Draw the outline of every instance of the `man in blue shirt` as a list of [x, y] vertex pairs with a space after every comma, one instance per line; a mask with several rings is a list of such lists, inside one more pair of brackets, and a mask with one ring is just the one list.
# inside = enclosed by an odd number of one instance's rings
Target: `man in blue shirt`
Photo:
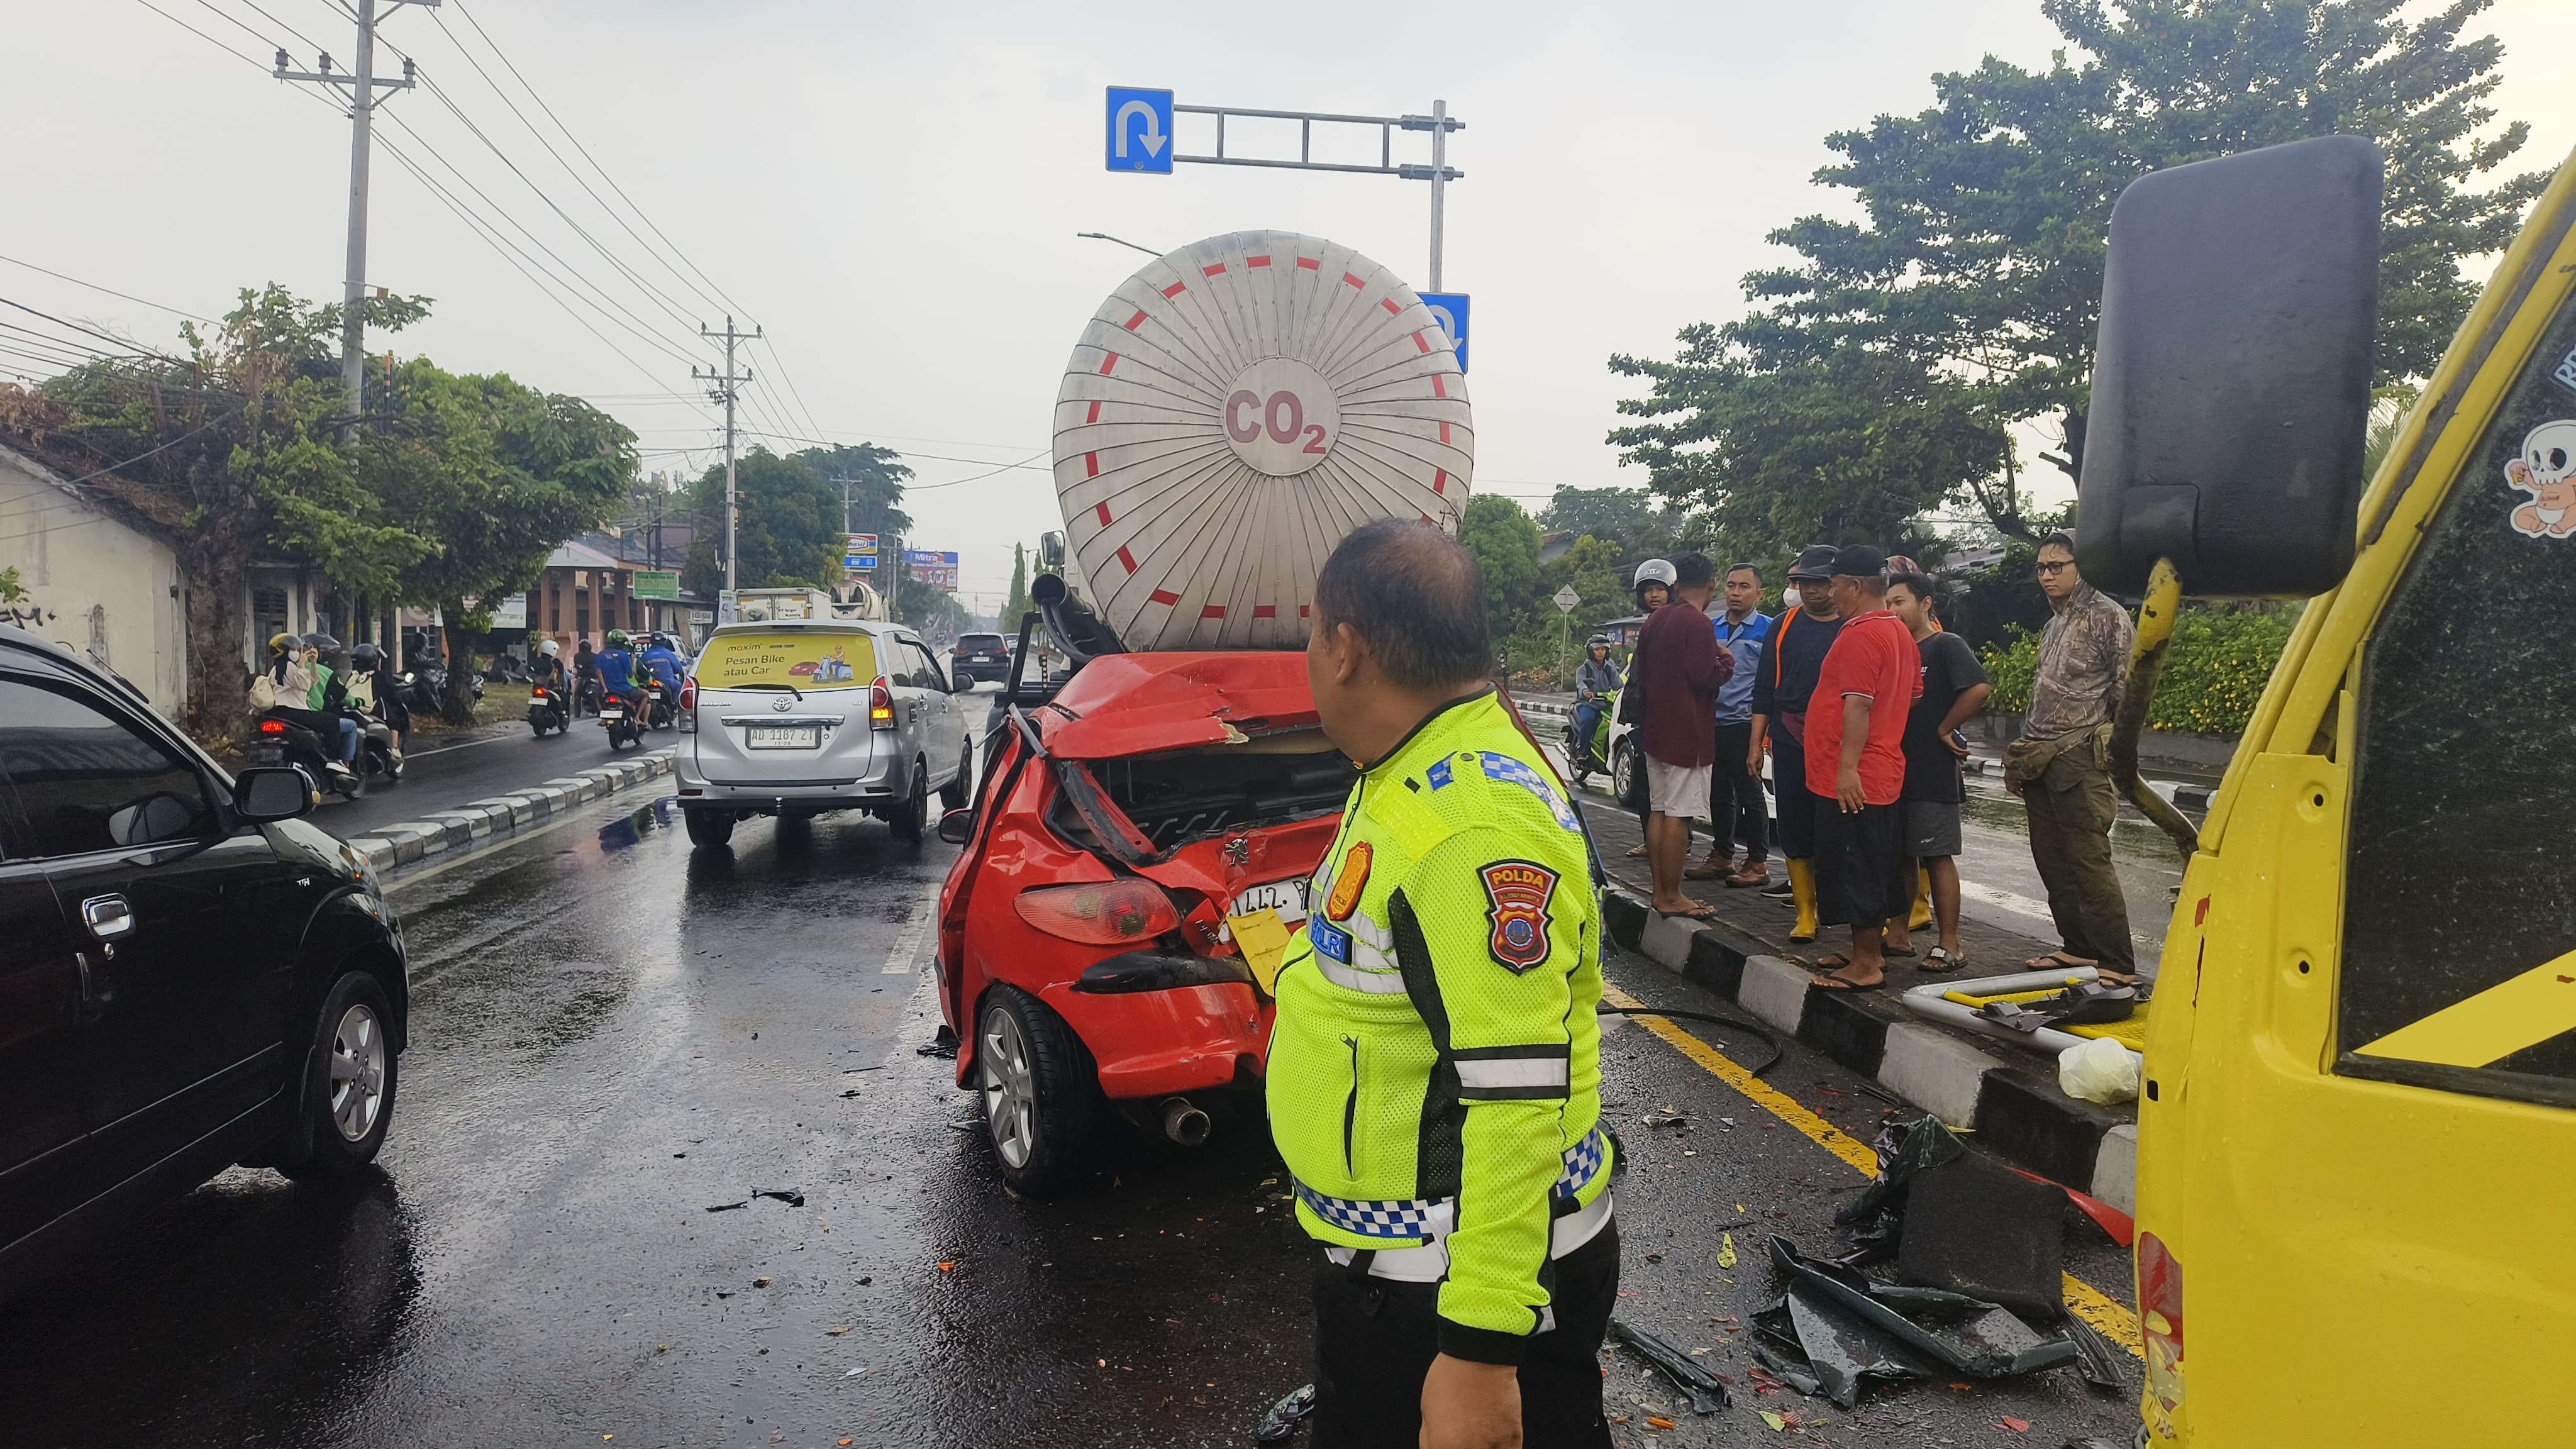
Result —
[[[1723, 879], [1729, 888], [1762, 886], [1768, 882], [1768, 805], [1760, 776], [1744, 766], [1751, 753], [1751, 699], [1774, 620], [1758, 611], [1763, 582], [1756, 566], [1742, 562], [1729, 569], [1723, 590], [1724, 610], [1713, 619], [1720, 644], [1735, 656], [1735, 670], [1719, 691], [1716, 707], [1717, 763], [1711, 782], [1711, 844], [1706, 860], [1684, 873], [1692, 879]], [[1734, 846], [1740, 842], [1746, 850], [1740, 867], [1734, 859]]]
[[668, 707], [676, 713], [681, 687], [681, 665], [668, 636], [658, 632], [649, 636], [647, 646], [639, 657], [640, 667], [661, 684]]
[[636, 659], [629, 649], [629, 637], [623, 630], [611, 629], [605, 639], [606, 648], [594, 657], [607, 697], [624, 700], [629, 712], [629, 718], [640, 727], [649, 724], [640, 714], [645, 702], [642, 689], [635, 679]]

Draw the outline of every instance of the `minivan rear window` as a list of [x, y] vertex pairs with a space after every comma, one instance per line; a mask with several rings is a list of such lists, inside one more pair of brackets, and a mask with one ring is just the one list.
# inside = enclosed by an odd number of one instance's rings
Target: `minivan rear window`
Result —
[[715, 689], [790, 687], [800, 691], [834, 690], [868, 686], [879, 676], [872, 637], [864, 633], [823, 630], [766, 630], [715, 634], [698, 661], [696, 672], [700, 687]]

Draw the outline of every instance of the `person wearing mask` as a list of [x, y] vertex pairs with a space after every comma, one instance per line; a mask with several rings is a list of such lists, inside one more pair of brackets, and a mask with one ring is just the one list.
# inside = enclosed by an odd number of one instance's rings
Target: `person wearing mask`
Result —
[[[1706, 860], [1685, 873], [1691, 879], [1723, 879], [1729, 889], [1767, 885], [1769, 804], [1759, 774], [1758, 755], [1751, 749], [1751, 698], [1774, 620], [1758, 611], [1763, 582], [1757, 565], [1739, 562], [1727, 571], [1723, 589], [1723, 610], [1712, 618], [1720, 644], [1733, 657], [1733, 672], [1718, 694], [1716, 717], [1716, 762], [1712, 770], [1711, 845]], [[1745, 849], [1739, 866], [1733, 852], [1738, 843]], [[1755, 762], [1749, 771], [1741, 767], [1749, 758]]]
[[582, 701], [580, 686], [600, 677], [595, 653], [586, 634], [577, 642], [573, 660], [574, 686], [572, 715], [578, 719]]
[[641, 728], [650, 724], [642, 713], [645, 703], [644, 691], [637, 679], [637, 660], [629, 648], [629, 636], [621, 629], [612, 629], [605, 635], [606, 648], [592, 658], [601, 680], [605, 697], [622, 701], [629, 712], [629, 718]]
[[1910, 875], [1903, 871], [1901, 801], [1906, 765], [1901, 744], [1913, 701], [1922, 690], [1921, 655], [1906, 628], [1886, 606], [1886, 555], [1865, 545], [1838, 550], [1829, 586], [1840, 625], [1813, 692], [1804, 740], [1808, 791], [1820, 799], [1815, 826], [1819, 924], [1850, 927], [1849, 951], [1818, 958], [1815, 988], [1845, 991], [1873, 990], [1884, 981], [1883, 933], [1889, 917], [1906, 911], [1911, 894]]
[[2135, 629], [2125, 610], [2083, 580], [2075, 563], [2073, 535], [2061, 529], [2042, 540], [2037, 555], [2038, 581], [2053, 614], [2043, 631], [2023, 734], [2008, 749], [2003, 763], [2006, 788], [2025, 803], [2033, 859], [2044, 885], [2062, 948], [2024, 964], [2033, 972], [2096, 965], [2102, 980], [2126, 984], [2138, 980], [2124, 897], [2112, 860], [2109, 839], [2119, 800], [2109, 773], [2109, 738], [2124, 682]]
[[1577, 667], [1575, 716], [1577, 745], [1572, 763], [1576, 784], [1580, 786], [1599, 757], [1598, 732], [1603, 713], [1622, 688], [1622, 673], [1611, 657], [1611, 643], [1606, 635], [1594, 634], [1587, 640], [1585, 660]]
[[1661, 915], [1706, 919], [1715, 913], [1683, 892], [1692, 820], [1707, 818], [1715, 753], [1715, 699], [1735, 667], [1733, 657], [1719, 648], [1706, 608], [1716, 594], [1715, 571], [1706, 556], [1691, 552], [1672, 561], [1676, 576], [1669, 603], [1649, 617], [1642, 630], [1631, 677], [1645, 692], [1645, 713], [1637, 738], [1646, 763], [1649, 818], [1645, 844], [1654, 887], [1649, 905]]
[[1316, 1241], [1314, 1449], [1611, 1449], [1598, 1356], [1618, 1294], [1619, 1240], [1611, 1193], [1619, 1149], [1600, 1121], [1600, 909], [1582, 824], [1545, 758], [1486, 679], [1492, 645], [1474, 558], [1436, 527], [1388, 518], [1357, 528], [1330, 555], [1315, 582], [1306, 669], [1323, 733], [1361, 767], [1338, 832], [1311, 882], [1307, 930], [1292, 938], [1276, 982], [1276, 1022], [1264, 1087], [1272, 1135], [1293, 1179], [1296, 1223]]
[[[1901, 825], [1906, 879], [1915, 883], [1916, 896], [1928, 895], [1939, 939], [1923, 958], [1921, 970], [1946, 973], [1964, 965], [1959, 938], [1961, 897], [1956, 858], [1961, 848], [1961, 814], [1964, 792], [1961, 764], [1968, 751], [1959, 727], [1981, 710], [1993, 689], [1974, 651], [1957, 635], [1939, 630], [1934, 583], [1920, 572], [1891, 573], [1886, 599], [1888, 609], [1907, 627], [1919, 653], [1922, 693], [1909, 710], [1902, 746], [1905, 761]], [[1912, 955], [1909, 931], [1919, 923], [1913, 910], [1889, 916], [1883, 954], [1898, 957]]]
[[[1650, 616], [1669, 602], [1674, 567], [1668, 560], [1653, 558], [1640, 563], [1634, 573], [1631, 589], [1640, 615]], [[1617, 719], [1633, 728], [1641, 724], [1646, 693], [1643, 683], [1634, 676], [1635, 652], [1632, 647], [1627, 681], [1619, 700]], [[1651, 812], [1642, 802], [1636, 811], [1642, 843], [1626, 852], [1628, 858], [1644, 858], [1648, 852], [1644, 840]]]
[[1815, 816], [1822, 806], [1809, 788], [1805, 737], [1809, 707], [1819, 673], [1841, 625], [1829, 586], [1836, 547], [1820, 543], [1803, 549], [1789, 569], [1786, 610], [1772, 630], [1750, 702], [1752, 729], [1744, 768], [1758, 774], [1764, 748], [1770, 750], [1780, 850], [1787, 861], [1787, 880], [1764, 890], [1766, 895], [1791, 897], [1797, 912], [1789, 939], [1795, 944], [1814, 940], [1818, 929], [1815, 877]]

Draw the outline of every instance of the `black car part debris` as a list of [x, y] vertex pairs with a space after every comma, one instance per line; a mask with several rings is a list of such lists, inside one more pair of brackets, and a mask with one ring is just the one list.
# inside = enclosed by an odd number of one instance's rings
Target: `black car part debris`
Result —
[[1785, 1351], [1795, 1350], [1839, 1405], [1856, 1402], [1860, 1378], [1867, 1376], [1928, 1376], [1931, 1365], [1971, 1378], [2001, 1379], [2077, 1360], [2077, 1344], [2063, 1335], [2045, 1338], [2001, 1305], [1944, 1290], [1877, 1283], [1850, 1266], [1807, 1258], [1784, 1236], [1770, 1239], [1772, 1264], [1784, 1282], [1784, 1300], [1756, 1318]]
[[1728, 1406], [1731, 1401], [1725, 1385], [1672, 1341], [1652, 1331], [1642, 1329], [1614, 1316], [1609, 1323], [1608, 1336], [1634, 1349], [1688, 1397], [1694, 1413], [1706, 1415]]
[[2115, 1023], [2126, 1020], [2146, 998], [2137, 986], [2087, 981], [2075, 983], [2053, 994], [2026, 1002], [1989, 1001], [1979, 1008], [1980, 1016], [2018, 1033], [2033, 1034], [2044, 1028]]
[[1317, 1400], [1316, 1385], [1309, 1383], [1286, 1395], [1265, 1412], [1255, 1428], [1255, 1443], [1262, 1445], [1282, 1443], [1292, 1436], [1301, 1422], [1313, 1413]]
[[1836, 1223], [1850, 1230], [1857, 1249], [1847, 1261], [1864, 1264], [1895, 1257], [1902, 1234], [1904, 1212], [1909, 1189], [1916, 1175], [1966, 1155], [1969, 1148], [1936, 1118], [1928, 1114], [1900, 1128], [1892, 1124], [1882, 1129], [1872, 1144], [1880, 1163], [1880, 1175], [1855, 1201], [1837, 1213]]
[[1926, 1115], [1900, 1129], [1890, 1126], [1873, 1144], [1882, 1164], [1880, 1176], [1837, 1220], [1852, 1229], [1857, 1250], [1842, 1261], [1853, 1266], [1895, 1259], [1900, 1282], [1959, 1293], [2046, 1320], [2060, 1315], [2063, 1299], [2062, 1189], [1974, 1153], [1935, 1117]]

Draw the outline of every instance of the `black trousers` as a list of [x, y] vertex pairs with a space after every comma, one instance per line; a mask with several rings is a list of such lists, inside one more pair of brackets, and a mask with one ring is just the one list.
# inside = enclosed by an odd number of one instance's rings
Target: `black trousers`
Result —
[[1768, 860], [1769, 806], [1760, 778], [1743, 768], [1751, 743], [1750, 721], [1716, 724], [1717, 757], [1711, 784], [1712, 855], [1729, 856], [1733, 843], [1746, 846], [1753, 862]]
[[1816, 807], [1816, 873], [1821, 925], [1878, 928], [1910, 905], [1912, 883], [1902, 855], [1902, 802], [1865, 806], [1858, 812], [1843, 812], [1838, 800], [1820, 800]]
[[1811, 795], [1806, 786], [1806, 755], [1800, 733], [1775, 719], [1770, 734], [1774, 790], [1777, 796], [1778, 836], [1783, 856], [1792, 860], [1812, 860], [1817, 853], [1815, 816], [1819, 809], [1834, 807], [1834, 802]]
[[[1311, 1420], [1313, 1449], [1418, 1449], [1421, 1389], [1437, 1350], [1437, 1286], [1359, 1277], [1324, 1258], [1319, 1247], [1314, 1289], [1317, 1314], [1317, 1405]], [[1602, 1405], [1602, 1375], [1598, 1356], [1617, 1297], [1619, 1266], [1618, 1230], [1615, 1220], [1589, 1243], [1552, 1265], [1554, 1330], [1531, 1338], [1517, 1375], [1522, 1399], [1523, 1443], [1533, 1449], [1610, 1449], [1612, 1443]]]

